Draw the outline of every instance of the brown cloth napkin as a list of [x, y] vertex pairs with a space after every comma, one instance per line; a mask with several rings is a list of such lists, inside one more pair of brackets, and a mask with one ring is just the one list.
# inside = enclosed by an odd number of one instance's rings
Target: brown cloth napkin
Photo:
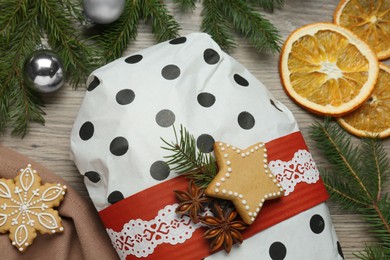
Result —
[[62, 219], [64, 229], [63, 233], [48, 235], [44, 235], [38, 234], [33, 243], [24, 253], [20, 253], [11, 243], [7, 234], [0, 234], [0, 259], [32, 259], [36, 260], [41, 259], [71, 260], [86, 259], [118, 259], [118, 257], [95, 209], [91, 203], [80, 195], [61, 178], [30, 159], [7, 148], [0, 145], [0, 178], [13, 179], [18, 173], [21, 168], [25, 168], [30, 163], [34, 169], [38, 171], [43, 183], [47, 182], [54, 183], [61, 183], [67, 185], [68, 189], [65, 198], [61, 204], [57, 209]]

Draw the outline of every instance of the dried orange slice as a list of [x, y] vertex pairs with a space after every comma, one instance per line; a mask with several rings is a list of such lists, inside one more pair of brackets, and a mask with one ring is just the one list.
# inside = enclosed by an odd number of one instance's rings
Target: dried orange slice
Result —
[[390, 67], [380, 63], [380, 69], [378, 81], [371, 96], [363, 105], [353, 112], [338, 119], [338, 121], [346, 130], [355, 135], [362, 137], [368, 137], [377, 136], [380, 138], [384, 138], [390, 136]]
[[376, 53], [380, 60], [385, 59], [390, 57], [390, 0], [342, 0], [335, 11], [334, 16], [334, 22], [349, 29], [362, 39], [367, 42]]
[[298, 29], [291, 34], [284, 44], [280, 60], [280, 71], [282, 83], [288, 95], [297, 103], [310, 111], [323, 115], [340, 116], [350, 112], [358, 107], [370, 96], [376, 82], [379, 70], [378, 61], [375, 54], [368, 45], [348, 30], [340, 26], [329, 23], [315, 23]]

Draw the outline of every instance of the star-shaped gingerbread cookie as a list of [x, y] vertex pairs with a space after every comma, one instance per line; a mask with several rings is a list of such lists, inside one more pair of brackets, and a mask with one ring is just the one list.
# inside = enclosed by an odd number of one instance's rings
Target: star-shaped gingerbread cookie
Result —
[[35, 238], [38, 230], [41, 234], [48, 233], [55, 233], [64, 231], [57, 211], [53, 208], [58, 206], [63, 199], [66, 192], [67, 187], [58, 183], [46, 183], [41, 186], [41, 179], [36, 171], [29, 164], [25, 169], [21, 169], [19, 175], [16, 176], [14, 180], [10, 179], [0, 179], [0, 233], [10, 232], [9, 237], [13, 244], [20, 252], [24, 252], [31, 244]]
[[215, 155], [219, 170], [218, 174], [208, 186], [205, 191], [206, 195], [232, 201], [237, 211], [245, 223], [251, 224], [255, 219], [266, 200], [275, 199], [284, 195], [284, 190], [273, 175], [268, 168], [267, 151], [264, 143], [258, 143], [243, 150], [221, 142], [215, 142], [214, 147]]

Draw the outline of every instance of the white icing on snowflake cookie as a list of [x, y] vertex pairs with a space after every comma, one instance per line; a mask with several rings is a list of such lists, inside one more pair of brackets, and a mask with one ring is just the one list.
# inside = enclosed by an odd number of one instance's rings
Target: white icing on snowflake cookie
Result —
[[10, 232], [10, 238], [13, 244], [20, 252], [24, 252], [28, 246], [30, 246], [36, 236], [36, 230], [42, 234], [47, 233], [63, 232], [61, 221], [57, 211], [52, 208], [57, 207], [63, 199], [66, 192], [67, 187], [58, 183], [46, 183], [41, 186], [41, 179], [36, 171], [29, 164], [26, 169], [21, 169], [19, 174], [14, 180], [10, 179], [0, 179], [0, 233]]

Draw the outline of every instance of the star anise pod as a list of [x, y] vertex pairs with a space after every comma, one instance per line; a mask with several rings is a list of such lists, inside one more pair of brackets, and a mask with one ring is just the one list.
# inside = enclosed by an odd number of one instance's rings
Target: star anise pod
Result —
[[204, 195], [204, 189], [197, 187], [194, 181], [190, 180], [189, 184], [188, 191], [182, 191], [178, 190], [174, 191], [175, 194], [180, 203], [175, 211], [178, 214], [184, 214], [189, 216], [194, 223], [199, 223], [198, 216], [199, 214], [203, 213], [204, 208], [204, 204], [208, 203], [210, 199]]
[[234, 243], [242, 244], [243, 239], [241, 231], [247, 228], [247, 225], [243, 221], [239, 220], [235, 220], [237, 215], [237, 211], [232, 207], [225, 207], [222, 210], [218, 203], [214, 203], [213, 205], [215, 209], [215, 216], [204, 216], [199, 218], [200, 222], [210, 227], [204, 234], [205, 239], [212, 239], [210, 246], [212, 252], [214, 252], [223, 246], [226, 252], [229, 253]]

